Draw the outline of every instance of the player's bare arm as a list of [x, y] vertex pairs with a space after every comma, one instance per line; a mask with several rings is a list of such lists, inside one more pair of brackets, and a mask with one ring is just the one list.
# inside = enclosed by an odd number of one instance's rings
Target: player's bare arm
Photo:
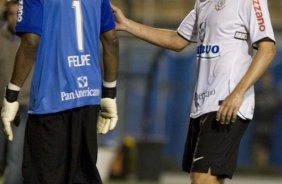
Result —
[[35, 62], [37, 54], [37, 51], [39, 43], [40, 38], [38, 35], [30, 33], [25, 33], [21, 38], [21, 43], [16, 55], [15, 62], [15, 64], [12, 77], [11, 79], [11, 83], [16, 85], [20, 87], [22, 87], [32, 68]]
[[118, 119], [116, 100], [116, 83], [118, 70], [119, 56], [119, 43], [117, 35], [115, 29], [107, 32], [102, 33], [101, 38], [103, 49], [103, 80], [102, 97], [100, 106], [101, 108], [100, 114], [98, 118], [97, 129], [97, 133], [104, 134], [111, 130], [113, 130], [116, 126]]
[[131, 20], [124, 16], [123, 12], [118, 8], [113, 5], [111, 5], [116, 21], [116, 29], [120, 31], [125, 31], [141, 39], [157, 46], [158, 46], [178, 52], [182, 50], [187, 46], [191, 43], [190, 42], [178, 35], [177, 31], [173, 30], [155, 28], [138, 23]]
[[119, 55], [119, 41], [115, 30], [112, 30], [101, 34], [101, 41], [103, 49], [103, 60], [104, 76], [104, 80], [108, 82], [111, 82], [116, 80], [117, 78], [118, 69]]
[[8, 86], [5, 92], [5, 97], [3, 101], [3, 107], [1, 110], [1, 114], [2, 120], [4, 127], [4, 131], [9, 141], [13, 141], [13, 134], [11, 124], [14, 120], [18, 111], [19, 107], [19, 103], [17, 99], [20, 87], [22, 87], [30, 72], [35, 62], [39, 40], [39, 36], [32, 34], [24, 34], [21, 39], [21, 43], [16, 55], [15, 64], [11, 82]]
[[270, 64], [275, 55], [276, 51], [275, 50], [275, 45], [273, 41], [266, 39], [264, 39], [258, 43], [258, 50], [256, 54], [253, 59], [252, 63], [244, 76], [233, 91], [223, 102], [217, 114], [217, 121], [219, 121], [223, 124], [227, 124], [235, 121], [237, 114], [238, 111], [243, 101], [244, 95], [249, 88], [259, 79], [266, 70]]

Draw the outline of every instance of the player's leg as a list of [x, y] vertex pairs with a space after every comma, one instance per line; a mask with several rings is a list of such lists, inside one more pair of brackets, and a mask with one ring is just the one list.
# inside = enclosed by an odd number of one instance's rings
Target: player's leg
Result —
[[191, 117], [189, 124], [189, 128], [188, 130], [187, 137], [184, 149], [183, 160], [182, 165], [182, 169], [187, 172], [190, 173], [191, 168], [193, 161], [194, 154], [198, 138], [198, 136], [200, 129], [200, 118], [192, 119]]
[[14, 137], [13, 141], [9, 141], [8, 143], [7, 152], [7, 165], [6, 165], [4, 174], [3, 179], [3, 183], [8, 184], [13, 184], [22, 183], [22, 174], [21, 170], [22, 166], [23, 153], [24, 135], [27, 118], [27, 107], [21, 106], [20, 109], [20, 123], [17, 127], [13, 124], [13, 131]]
[[222, 179], [218, 179], [217, 176], [211, 175], [211, 170], [209, 169], [208, 173], [204, 173], [194, 172], [191, 173], [191, 178], [192, 184], [223, 184], [224, 182], [224, 180]]
[[2, 118], [0, 118], [0, 176], [2, 176], [3, 175], [6, 164], [6, 152], [7, 142], [8, 142], [5, 134], [3, 130], [3, 127]]
[[224, 179], [218, 179], [219, 183], [220, 184], [224, 184]]
[[[193, 173], [192, 182], [199, 182], [205, 179], [209, 180], [202, 183], [207, 184], [215, 180], [219, 183], [225, 178], [231, 178], [235, 169], [240, 140], [247, 127], [249, 121], [243, 120], [239, 118], [237, 120], [235, 123], [228, 125], [222, 125], [215, 120], [216, 112], [203, 115], [199, 118], [197, 118], [199, 126], [199, 131], [198, 138], [195, 145], [193, 157], [190, 161], [192, 160], [192, 164], [188, 163], [190, 168], [190, 172]], [[190, 137], [188, 136], [187, 140], [190, 140]], [[185, 170], [189, 172], [189, 170]], [[202, 173], [204, 174], [197, 174]]]
[[97, 129], [97, 121], [99, 113], [100, 107], [101, 106], [87, 106], [85, 110], [85, 115], [84, 113], [85, 120], [83, 129], [85, 137], [84, 138], [85, 142], [84, 146], [84, 154], [88, 155], [89, 159], [90, 160], [84, 160], [83, 165], [85, 167], [87, 167], [91, 162], [91, 166], [92, 170], [87, 170], [90, 171], [86, 174], [91, 175], [91, 182], [96, 184], [100, 183], [102, 184], [101, 180], [100, 175], [96, 166], [97, 162], [97, 133], [96, 135]]
[[[79, 108], [75, 115], [73, 113], [73, 118], [74, 122], [76, 120], [72, 125], [76, 125], [71, 129], [75, 132], [77, 128], [74, 129], [74, 127], [82, 126], [79, 128], [81, 131], [75, 134], [71, 135], [76, 137], [80, 136], [81, 138], [79, 143], [76, 141], [72, 141], [72, 145], [78, 149], [76, 157], [76, 164], [74, 168], [75, 169], [73, 183], [84, 183], [101, 184], [102, 182], [98, 170], [96, 166], [97, 158], [97, 121], [100, 107], [98, 106], [87, 106]], [[80, 146], [74, 146], [74, 144], [78, 145]], [[76, 152], [74, 149], [72, 152]]]
[[64, 112], [60, 113], [45, 115], [29, 115], [26, 127], [24, 148], [23, 169], [23, 175], [24, 183], [26, 184], [61, 183], [66, 183], [67, 174], [68, 154], [68, 146], [69, 148], [68, 139], [68, 122], [64, 121], [62, 114]]

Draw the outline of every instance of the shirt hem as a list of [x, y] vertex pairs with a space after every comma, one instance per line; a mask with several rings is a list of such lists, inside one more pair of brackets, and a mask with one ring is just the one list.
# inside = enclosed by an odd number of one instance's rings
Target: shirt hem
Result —
[[60, 108], [53, 110], [35, 111], [37, 110], [28, 110], [28, 114], [37, 115], [49, 114], [56, 113], [68, 110], [77, 108], [85, 106], [100, 105], [100, 103], [81, 103], [81, 104], [71, 107], [66, 107]]
[[[220, 107], [211, 107], [204, 111], [198, 112], [193, 113], [192, 111], [190, 114], [190, 118], [193, 118], [194, 119], [199, 117], [205, 114], [212, 112], [217, 112], [219, 108]], [[239, 110], [237, 113], [238, 116], [243, 119], [246, 120], [246, 119], [251, 120], [253, 119], [253, 116], [251, 115], [247, 115], [243, 113]]]
[[33, 33], [38, 35], [41, 36], [41, 30], [40, 28], [32, 27], [22, 26], [18, 26], [20, 27], [16, 27], [16, 34], [19, 36], [21, 36], [25, 33]]

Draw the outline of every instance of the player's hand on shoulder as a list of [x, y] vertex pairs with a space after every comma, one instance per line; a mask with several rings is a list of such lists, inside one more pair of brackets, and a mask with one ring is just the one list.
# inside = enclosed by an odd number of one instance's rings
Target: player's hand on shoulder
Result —
[[117, 7], [112, 4], [111, 5], [112, 10], [114, 17], [115, 15], [116, 30], [121, 31], [125, 31], [127, 28], [128, 20], [124, 15], [122, 11]]

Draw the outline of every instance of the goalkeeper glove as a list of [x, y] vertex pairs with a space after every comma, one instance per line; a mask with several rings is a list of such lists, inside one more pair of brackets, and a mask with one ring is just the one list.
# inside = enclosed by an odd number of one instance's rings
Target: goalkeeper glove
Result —
[[11, 124], [15, 119], [19, 108], [19, 104], [17, 100], [17, 99], [19, 92], [20, 91], [12, 90], [7, 87], [6, 90], [5, 95], [2, 106], [1, 114], [4, 131], [7, 136], [8, 140], [11, 141], [13, 140], [13, 134]]
[[101, 105], [100, 103], [101, 108], [98, 120], [97, 127], [97, 133], [101, 134], [105, 134], [109, 131], [114, 129], [116, 126], [118, 119], [117, 109], [116, 100], [116, 87], [110, 88], [105, 87], [103, 86], [102, 90], [102, 94]]

